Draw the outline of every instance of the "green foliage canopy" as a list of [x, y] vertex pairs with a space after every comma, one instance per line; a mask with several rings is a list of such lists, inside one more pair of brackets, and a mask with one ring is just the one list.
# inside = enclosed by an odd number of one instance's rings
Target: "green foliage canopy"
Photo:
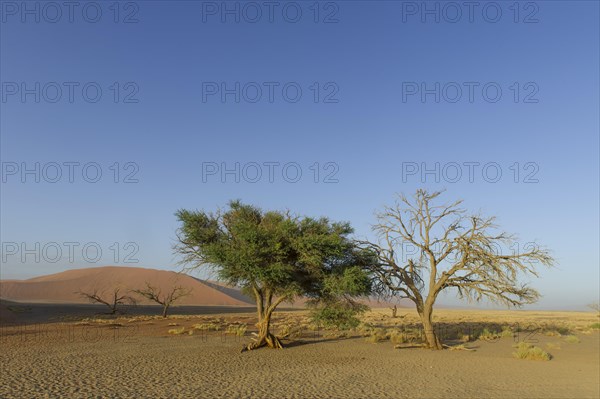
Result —
[[350, 298], [368, 294], [371, 288], [369, 276], [365, 272], [367, 263], [374, 259], [370, 252], [358, 248], [349, 237], [354, 231], [348, 223], [331, 222], [326, 218], [296, 217], [287, 212], [271, 211], [265, 212], [256, 207], [232, 200], [227, 210], [211, 214], [203, 211], [178, 210], [176, 215], [181, 224], [178, 233], [178, 242], [175, 247], [176, 252], [182, 256], [182, 263], [190, 264], [192, 268], [206, 266], [213, 268], [221, 280], [244, 289], [288, 299], [301, 295], [317, 299]]

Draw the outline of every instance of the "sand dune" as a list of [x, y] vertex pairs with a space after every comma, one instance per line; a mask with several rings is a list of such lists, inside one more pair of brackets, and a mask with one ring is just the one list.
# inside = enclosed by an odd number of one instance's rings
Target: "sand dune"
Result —
[[[117, 286], [123, 294], [131, 290], [145, 288], [147, 282], [165, 292], [169, 291], [175, 286], [181, 286], [187, 289], [191, 289], [191, 294], [177, 301], [177, 305], [218, 306], [254, 306], [254, 299], [243, 294], [239, 289], [230, 287], [221, 282], [204, 280], [185, 274], [169, 271], [136, 267], [106, 266], [100, 267], [70, 270], [54, 274], [37, 277], [25, 280], [0, 280], [0, 298], [17, 301], [34, 303], [38, 302], [49, 303], [89, 303], [86, 299], [77, 293], [81, 291], [90, 293], [96, 290], [104, 298], [109, 298]], [[280, 307], [291, 308], [305, 308], [306, 299], [298, 296], [292, 303], [286, 302]], [[373, 299], [363, 299], [362, 302], [373, 308], [382, 307], [389, 307], [390, 303]], [[136, 295], [139, 304], [154, 304]]]
[[[169, 271], [132, 267], [105, 266], [101, 267], [71, 270], [25, 280], [12, 280], [0, 281], [0, 297], [8, 300], [55, 303], [88, 303], [77, 291], [90, 292], [96, 290], [106, 296], [110, 296], [115, 287], [119, 287], [123, 293], [131, 290], [144, 288], [147, 282], [165, 292], [169, 291], [175, 286], [181, 286], [187, 289], [191, 289], [191, 294], [180, 299], [176, 304], [185, 305], [198, 305], [245, 306], [252, 305], [251, 301], [236, 290], [231, 288], [223, 288], [217, 289], [216, 285], [187, 275]], [[140, 298], [140, 304], [151, 303]]]

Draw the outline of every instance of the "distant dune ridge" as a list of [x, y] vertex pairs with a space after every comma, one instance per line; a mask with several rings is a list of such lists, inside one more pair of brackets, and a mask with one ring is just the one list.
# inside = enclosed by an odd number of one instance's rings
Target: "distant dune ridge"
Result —
[[[154, 287], [160, 288], [163, 293], [169, 291], [175, 286], [181, 286], [191, 290], [191, 294], [178, 300], [174, 305], [223, 306], [255, 306], [254, 298], [244, 295], [238, 288], [230, 287], [220, 282], [202, 280], [186, 274], [171, 271], [134, 267], [112, 266], [99, 267], [70, 270], [54, 274], [23, 280], [0, 280], [0, 299], [24, 302], [62, 303], [89, 303], [89, 301], [77, 293], [81, 291], [91, 293], [95, 290], [104, 298], [109, 298], [117, 287], [121, 288], [120, 295], [132, 290], [145, 288], [147, 282]], [[371, 307], [390, 307], [390, 302], [380, 302], [374, 299], [360, 300]], [[291, 303], [283, 303], [280, 307], [305, 307], [306, 298], [297, 298]], [[139, 304], [155, 304], [137, 295], [132, 295], [137, 299]]]
[[[253, 306], [254, 302], [236, 289], [205, 281], [184, 274], [168, 271], [135, 267], [104, 266], [99, 267], [71, 270], [49, 275], [23, 280], [10, 280], [0, 281], [0, 298], [8, 300], [57, 303], [89, 303], [86, 299], [76, 293], [80, 291], [89, 292], [96, 290], [100, 294], [104, 293], [104, 296], [110, 296], [115, 287], [121, 287], [121, 293], [125, 293], [131, 290], [145, 288], [147, 283], [166, 292], [170, 291], [174, 286], [181, 286], [187, 289], [191, 289], [191, 293], [177, 301], [175, 305]], [[141, 305], [153, 303], [135, 295]]]

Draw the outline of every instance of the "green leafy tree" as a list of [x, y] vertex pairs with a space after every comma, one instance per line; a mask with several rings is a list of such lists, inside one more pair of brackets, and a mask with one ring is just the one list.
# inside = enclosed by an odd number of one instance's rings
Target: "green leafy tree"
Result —
[[[319, 296], [309, 301], [308, 305], [313, 308], [311, 315], [314, 322], [328, 328], [335, 328], [343, 330], [357, 327], [360, 322], [358, 316], [368, 310], [367, 306], [356, 301], [355, 298], [366, 292], [370, 292], [371, 286], [370, 277], [359, 267], [350, 267], [338, 273], [334, 273], [326, 276]], [[374, 256], [365, 251], [356, 255], [363, 258], [358, 263], [362, 265], [375, 264], [376, 260]]]
[[348, 300], [370, 293], [370, 282], [365, 272], [366, 262], [374, 260], [369, 251], [358, 249], [348, 236], [354, 232], [349, 224], [331, 222], [326, 218], [296, 217], [287, 212], [263, 211], [256, 207], [232, 200], [227, 210], [211, 213], [201, 211], [179, 210], [176, 215], [181, 224], [178, 230], [175, 250], [182, 258], [182, 262], [191, 268], [208, 267], [216, 271], [220, 279], [231, 285], [239, 286], [255, 298], [258, 318], [258, 334], [253, 342], [245, 346], [243, 350], [251, 350], [265, 345], [274, 348], [282, 348], [282, 342], [270, 332], [270, 324], [273, 311], [283, 302], [300, 295], [312, 298], [313, 302], [325, 304]]

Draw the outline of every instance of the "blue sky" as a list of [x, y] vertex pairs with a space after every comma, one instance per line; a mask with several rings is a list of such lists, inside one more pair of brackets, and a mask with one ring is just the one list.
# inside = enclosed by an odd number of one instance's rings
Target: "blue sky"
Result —
[[[351, 221], [359, 236], [369, 237], [374, 211], [393, 201], [396, 192], [413, 193], [417, 188], [446, 189], [446, 200], [463, 199], [468, 210], [496, 216], [502, 228], [519, 236], [520, 246], [535, 240], [552, 250], [558, 266], [531, 282], [545, 295], [537, 307], [577, 309], [598, 298], [599, 264], [599, 4], [591, 1], [487, 2], [481, 2], [471, 13], [463, 5], [459, 13], [445, 2], [427, 2], [428, 14], [420, 2], [362, 1], [313, 2], [277, 2], [270, 21], [265, 3], [179, 1], [81, 2], [70, 17], [65, 7], [58, 13], [44, 2], [2, 2], [0, 37], [2, 190], [1, 194], [2, 278], [23, 278], [74, 268], [116, 264], [177, 270], [171, 249], [177, 224], [173, 213], [180, 208], [216, 209], [235, 197], [264, 208], [291, 209], [297, 213]], [[221, 176], [222, 167], [234, 170], [238, 162], [240, 172]], [[239, 9], [239, 22], [222, 8]], [[22, 244], [40, 255], [24, 256]], [[467, 165], [473, 165], [474, 177], [469, 182]], [[253, 184], [257, 163], [263, 173]], [[275, 173], [272, 182], [268, 179], [269, 161]], [[56, 242], [63, 256], [54, 263], [56, 247]], [[68, 259], [68, 247], [72, 241], [74, 259]], [[96, 248], [103, 250], [100, 259], [94, 263]], [[436, 169], [440, 172], [421, 175], [423, 169]], [[463, 176], [454, 178], [457, 164]], [[303, 176], [293, 184], [298, 168]], [[205, 173], [216, 164], [217, 174]], [[103, 174], [95, 184], [97, 170]], [[69, 182], [69, 164], [74, 174]]]

